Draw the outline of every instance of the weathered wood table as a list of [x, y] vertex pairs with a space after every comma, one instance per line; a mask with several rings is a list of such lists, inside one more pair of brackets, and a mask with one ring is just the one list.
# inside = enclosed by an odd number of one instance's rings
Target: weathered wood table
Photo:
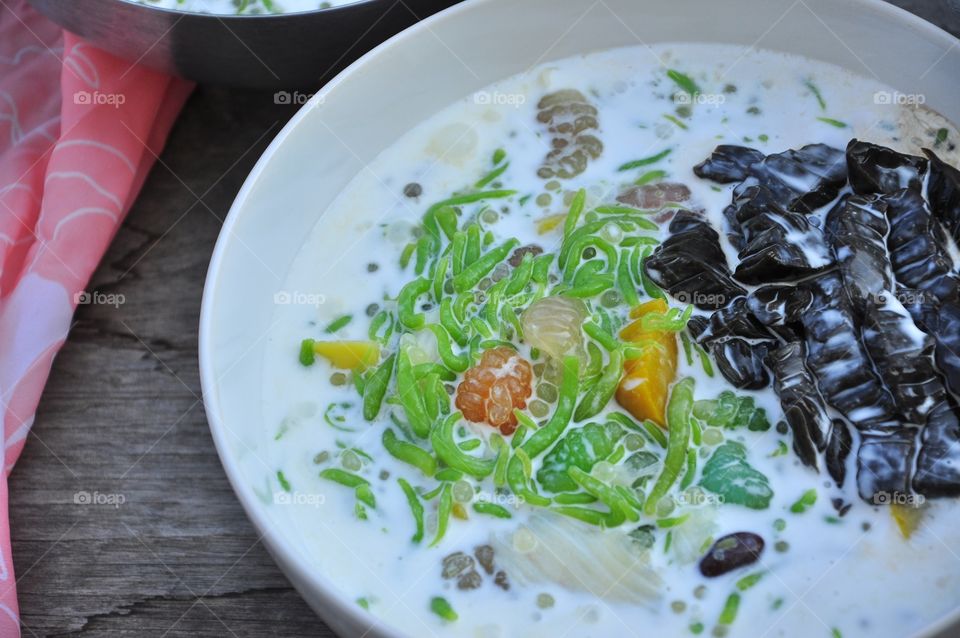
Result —
[[[10, 479], [13, 550], [25, 636], [317, 636], [332, 635], [292, 588], [268, 556], [230, 488], [215, 451], [203, 411], [197, 363], [197, 335], [201, 292], [209, 258], [223, 219], [245, 177], [268, 143], [297, 108], [275, 103], [273, 94], [200, 87], [189, 101], [160, 160], [88, 288], [100, 292], [103, 303], [80, 306], [68, 342], [58, 357], [26, 448]], [[960, 1], [896, 0], [901, 5], [960, 35]]]

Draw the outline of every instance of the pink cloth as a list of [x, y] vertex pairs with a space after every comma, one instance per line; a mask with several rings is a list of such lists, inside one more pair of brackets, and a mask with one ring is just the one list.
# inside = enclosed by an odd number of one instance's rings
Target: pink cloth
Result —
[[118, 59], [67, 33], [32, 10], [25, 0], [5, 0], [0, 3], [0, 418], [3, 424], [5, 473], [0, 478], [0, 637], [18, 636], [20, 632], [8, 518], [7, 476], [21, 452], [54, 357], [67, 336], [73, 312], [92, 273], [138, 193], [193, 85]]

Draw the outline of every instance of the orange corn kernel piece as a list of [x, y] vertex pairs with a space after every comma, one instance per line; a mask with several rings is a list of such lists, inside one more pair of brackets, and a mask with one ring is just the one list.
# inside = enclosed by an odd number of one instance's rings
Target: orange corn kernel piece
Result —
[[346, 370], [363, 370], [377, 363], [380, 355], [379, 345], [375, 342], [357, 341], [318, 341], [313, 344], [314, 353], [327, 359], [333, 367]]

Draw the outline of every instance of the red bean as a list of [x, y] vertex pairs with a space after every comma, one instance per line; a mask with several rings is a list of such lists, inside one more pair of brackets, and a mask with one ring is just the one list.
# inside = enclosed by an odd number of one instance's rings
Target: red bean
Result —
[[738, 532], [723, 537], [717, 540], [701, 560], [699, 567], [702, 574], [707, 577], [716, 577], [734, 570], [751, 564], [757, 561], [764, 548], [764, 539], [758, 535], [750, 532]]

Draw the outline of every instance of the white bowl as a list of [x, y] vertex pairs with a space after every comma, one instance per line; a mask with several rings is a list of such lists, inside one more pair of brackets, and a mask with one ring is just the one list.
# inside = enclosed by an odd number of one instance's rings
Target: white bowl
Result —
[[[667, 42], [718, 42], [778, 50], [830, 62], [877, 79], [906, 93], [926, 95], [926, 105], [960, 123], [960, 42], [937, 27], [880, 0], [726, 0], [721, 4], [704, 0], [604, 0], [471, 0], [426, 20], [381, 45], [344, 71], [303, 107], [271, 144], [243, 186], [228, 216], [213, 255], [204, 291], [200, 330], [200, 368], [206, 410], [217, 449], [234, 490], [274, 558], [310, 606], [341, 636], [398, 636], [339, 592], [327, 574], [309, 572], [298, 558], [293, 540], [273, 524], [265, 506], [255, 497], [251, 485], [262, 476], [246, 476], [242, 458], [256, 451], [264, 423], [261, 418], [261, 369], [277, 293], [305, 237], [327, 207], [359, 170], [407, 131], [447, 105], [491, 83], [545, 62], [612, 47]], [[958, 617], [955, 613], [927, 633], [947, 628]]]

